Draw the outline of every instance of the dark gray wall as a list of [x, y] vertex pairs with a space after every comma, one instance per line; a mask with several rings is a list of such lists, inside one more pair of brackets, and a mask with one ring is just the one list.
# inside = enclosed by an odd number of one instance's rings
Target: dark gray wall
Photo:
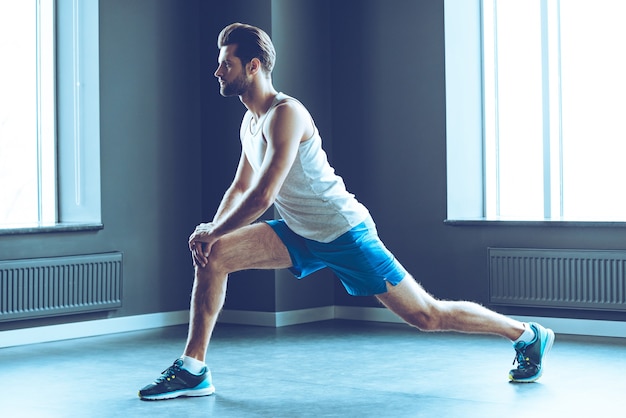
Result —
[[[431, 279], [439, 274], [437, 261], [451, 255], [443, 249], [448, 246], [439, 236], [445, 213], [445, 114], [443, 1], [418, 2], [409, 0], [382, 1], [368, 0], [360, 2], [358, 8], [343, 7], [332, 14], [333, 52], [333, 148], [338, 170], [343, 173], [349, 188], [370, 210], [378, 226], [380, 236], [401, 262], [435, 294], [451, 296], [449, 283]], [[338, 304], [362, 304], [368, 302], [343, 296], [338, 292]]]
[[166, 311], [184, 308], [188, 303], [192, 272], [186, 241], [198, 218], [201, 199], [199, 176], [200, 96], [196, 88], [199, 78], [197, 8], [194, 3], [170, 1], [148, 2], [109, 1], [100, 2], [101, 123], [103, 230], [97, 238], [105, 241], [109, 235], [111, 244], [124, 253], [127, 265], [124, 271], [125, 285], [124, 290], [125, 310], [119, 314], [135, 314], [159, 310]]

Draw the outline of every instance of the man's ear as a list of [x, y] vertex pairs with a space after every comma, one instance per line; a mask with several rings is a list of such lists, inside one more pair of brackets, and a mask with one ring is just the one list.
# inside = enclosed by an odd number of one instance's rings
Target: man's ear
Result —
[[255, 74], [259, 71], [261, 70], [261, 64], [259, 59], [257, 58], [253, 58], [248, 64], [248, 70], [250, 74]]

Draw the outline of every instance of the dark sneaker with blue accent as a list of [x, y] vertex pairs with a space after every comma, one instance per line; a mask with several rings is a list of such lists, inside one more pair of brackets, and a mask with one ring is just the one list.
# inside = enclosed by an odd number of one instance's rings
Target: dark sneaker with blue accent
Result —
[[178, 359], [167, 369], [152, 383], [141, 389], [138, 394], [141, 399], [146, 400], [162, 400], [180, 397], [188, 397], [207, 396], [214, 393], [215, 389], [211, 382], [211, 375], [209, 369], [205, 366], [199, 375], [193, 374], [181, 367], [183, 363], [182, 359]]
[[530, 383], [535, 381], [541, 377], [546, 357], [552, 347], [555, 338], [554, 333], [551, 329], [547, 329], [536, 323], [529, 323], [529, 325], [535, 333], [535, 338], [529, 343], [519, 342], [514, 345], [516, 353], [516, 357], [513, 362], [518, 364], [517, 368], [510, 371], [509, 376], [510, 381], [520, 383]]

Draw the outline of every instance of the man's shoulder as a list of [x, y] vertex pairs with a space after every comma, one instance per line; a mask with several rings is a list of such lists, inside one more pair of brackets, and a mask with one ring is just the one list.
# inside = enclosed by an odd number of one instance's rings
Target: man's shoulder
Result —
[[270, 115], [267, 115], [272, 118], [281, 117], [310, 117], [308, 110], [300, 101], [293, 97], [280, 93], [278, 94], [277, 99]]
[[276, 128], [280, 132], [295, 130], [293, 132], [301, 141], [307, 139], [312, 136], [315, 131], [313, 120], [309, 112], [303, 104], [295, 98], [279, 93], [275, 100], [272, 108], [265, 118], [264, 125], [264, 135], [268, 138], [272, 136], [272, 130]]

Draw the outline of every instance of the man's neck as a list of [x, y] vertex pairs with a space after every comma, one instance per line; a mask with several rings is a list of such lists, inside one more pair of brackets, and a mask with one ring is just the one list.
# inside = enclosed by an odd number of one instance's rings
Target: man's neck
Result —
[[239, 97], [241, 101], [257, 120], [263, 116], [269, 109], [272, 104], [277, 92], [272, 85], [271, 82], [267, 82], [260, 85], [254, 85], [243, 95]]

